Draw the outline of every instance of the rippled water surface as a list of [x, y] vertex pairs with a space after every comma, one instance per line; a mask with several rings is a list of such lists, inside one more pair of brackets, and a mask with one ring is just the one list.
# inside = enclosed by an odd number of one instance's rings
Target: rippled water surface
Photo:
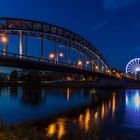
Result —
[[84, 89], [62, 88], [55, 88], [25, 87], [5, 87], [0, 87], [0, 117], [3, 118], [5, 122], [12, 124], [19, 122], [25, 122], [29, 120], [39, 121], [40, 120], [44, 121], [45, 128], [45, 132], [48, 137], [53, 137], [54, 135], [59, 139], [66, 134], [82, 130], [82, 132], [86, 132], [91, 131], [93, 135], [95, 133], [102, 139], [108, 138], [123, 139], [137, 139], [139, 140], [140, 134], [140, 90], [110, 90]]

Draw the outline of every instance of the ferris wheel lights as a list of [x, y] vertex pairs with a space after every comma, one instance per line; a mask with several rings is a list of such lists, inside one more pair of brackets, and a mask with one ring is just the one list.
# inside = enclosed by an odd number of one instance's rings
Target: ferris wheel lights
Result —
[[135, 71], [138, 72], [140, 71], [140, 67], [136, 67]]
[[139, 71], [140, 73], [140, 58], [137, 58], [133, 59], [127, 64], [126, 69], [126, 74], [130, 73], [136, 75]]

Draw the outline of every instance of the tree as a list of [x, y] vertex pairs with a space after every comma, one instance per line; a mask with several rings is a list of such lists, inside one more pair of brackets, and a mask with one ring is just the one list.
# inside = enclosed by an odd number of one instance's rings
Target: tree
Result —
[[15, 71], [12, 71], [10, 77], [10, 81], [17, 81], [18, 79], [18, 74], [17, 70], [13, 70]]

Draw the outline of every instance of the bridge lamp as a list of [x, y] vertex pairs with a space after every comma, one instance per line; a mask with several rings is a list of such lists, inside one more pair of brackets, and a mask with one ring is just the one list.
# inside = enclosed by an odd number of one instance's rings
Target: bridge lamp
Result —
[[87, 66], [90, 62], [88, 61], [86, 61]]
[[109, 70], [106, 71], [108, 72], [106, 73], [111, 74], [111, 71]]
[[78, 66], [82, 66], [82, 61], [80, 59], [78, 62]]
[[94, 68], [97, 70], [99, 70], [99, 67], [97, 66]]
[[64, 55], [63, 53], [59, 53], [59, 57], [61, 58], [65, 56]]
[[49, 56], [49, 59], [54, 59], [55, 57], [55, 56], [52, 52]]
[[1, 41], [4, 43], [8, 42], [8, 40], [6, 36], [2, 36]]

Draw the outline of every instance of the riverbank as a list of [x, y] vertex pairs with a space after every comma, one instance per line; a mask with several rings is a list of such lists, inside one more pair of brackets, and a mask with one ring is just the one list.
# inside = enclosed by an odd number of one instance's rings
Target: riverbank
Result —
[[55, 81], [45, 81], [37, 82], [31, 81], [33, 82], [23, 81], [17, 81], [13, 82], [7, 81], [0, 81], [0, 85], [3, 86], [36, 86], [53, 87], [63, 87], [80, 88], [89, 88], [106, 89], [140, 89], [140, 81], [130, 80], [106, 80], [90, 81], [68, 81], [59, 80]]

